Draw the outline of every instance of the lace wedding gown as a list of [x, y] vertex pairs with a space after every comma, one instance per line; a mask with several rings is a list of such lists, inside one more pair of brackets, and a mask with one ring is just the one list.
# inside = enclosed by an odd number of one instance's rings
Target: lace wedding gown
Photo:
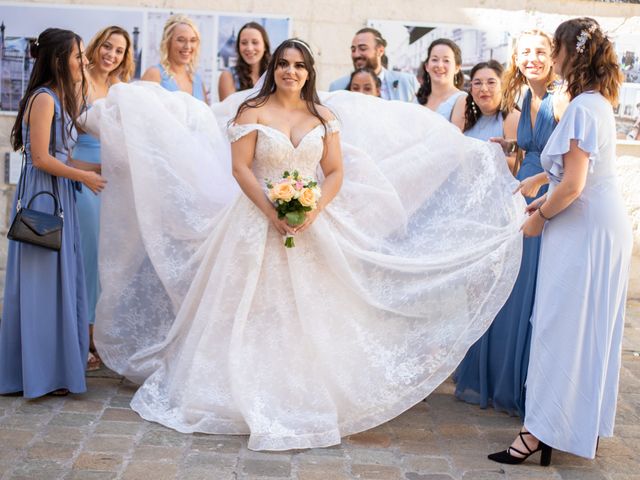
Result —
[[[185, 433], [250, 434], [249, 449], [278, 450], [327, 446], [339, 443], [341, 437], [376, 426], [396, 416], [424, 398], [449, 376], [469, 348], [483, 333], [508, 296], [519, 270], [523, 198], [513, 196], [514, 182], [497, 147], [467, 138], [424, 107], [343, 92], [323, 96], [323, 101], [338, 117], [327, 128], [340, 134], [345, 166], [343, 188], [306, 233], [296, 236], [296, 248], [285, 249], [283, 240], [253, 203], [238, 191], [229, 173], [230, 155], [225, 126], [241, 99], [237, 96], [211, 110], [188, 96], [143, 83], [113, 86], [108, 97], [91, 109], [88, 125], [100, 133], [103, 152], [103, 171], [110, 182], [104, 194], [101, 223], [100, 264], [102, 290], [95, 336], [103, 359], [112, 368], [141, 383], [131, 405], [143, 417]], [[258, 180], [279, 178], [285, 169], [322, 179], [320, 167], [325, 130], [321, 125], [308, 132], [297, 146], [275, 128], [254, 124], [227, 128], [232, 142], [253, 131], [258, 131], [253, 169]]]

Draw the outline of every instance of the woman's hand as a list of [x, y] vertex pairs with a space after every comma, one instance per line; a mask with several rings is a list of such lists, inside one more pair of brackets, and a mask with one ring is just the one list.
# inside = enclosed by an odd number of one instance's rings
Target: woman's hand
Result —
[[536, 212], [528, 217], [522, 226], [521, 229], [525, 237], [536, 237], [541, 235], [545, 222], [545, 221], [536, 210]]
[[95, 172], [91, 171], [83, 171], [82, 176], [80, 181], [95, 194], [99, 193], [103, 190], [106, 185], [107, 181], [102, 176]]
[[500, 144], [501, 147], [506, 156], [514, 153], [517, 146], [516, 140], [508, 140], [503, 137], [490, 137], [489, 140], [491, 142]]
[[528, 216], [532, 215], [536, 211], [545, 203], [547, 198], [547, 194], [545, 194], [532, 202], [526, 207], [525, 212]]
[[528, 177], [521, 181], [516, 189], [513, 193], [520, 192], [524, 197], [532, 198], [536, 196], [542, 185], [537, 175], [533, 175], [535, 176]]
[[291, 227], [287, 222], [285, 218], [279, 219], [277, 212], [273, 207], [267, 216], [279, 234], [283, 236], [290, 235], [294, 235], [295, 233], [294, 227]]
[[295, 227], [294, 228], [294, 232], [297, 233], [301, 233], [307, 230], [312, 223], [314, 222], [318, 215], [320, 209], [316, 209], [309, 212], [306, 212], [306, 217], [304, 223], [299, 226]]

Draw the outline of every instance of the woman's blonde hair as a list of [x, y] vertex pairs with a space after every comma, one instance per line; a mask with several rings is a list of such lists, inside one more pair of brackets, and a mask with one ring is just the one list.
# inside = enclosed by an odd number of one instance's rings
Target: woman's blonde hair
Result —
[[571, 99], [588, 90], [596, 90], [606, 98], [614, 106], [618, 104], [619, 89], [623, 80], [623, 76], [613, 44], [601, 29], [597, 21], [587, 17], [582, 17], [569, 20], [562, 23], [556, 30], [554, 37], [555, 42], [553, 55], [557, 56], [564, 45], [565, 49], [565, 59], [562, 69], [563, 75], [567, 90]]
[[160, 63], [167, 73], [171, 75], [171, 71], [169, 59], [169, 45], [172, 39], [175, 28], [179, 25], [188, 25], [194, 32], [198, 41], [198, 45], [194, 52], [188, 65], [188, 75], [193, 76], [197, 68], [199, 57], [199, 50], [201, 37], [198, 29], [194, 22], [188, 16], [181, 14], [175, 14], [168, 18], [164, 26], [162, 38], [160, 45]]
[[96, 60], [101, 46], [105, 43], [110, 36], [114, 34], [122, 35], [125, 39], [126, 43], [126, 49], [122, 60], [115, 70], [109, 73], [109, 77], [114, 77], [124, 82], [128, 82], [133, 76], [135, 69], [135, 64], [132, 44], [129, 33], [124, 29], [118, 26], [109, 26], [96, 33], [87, 46], [85, 52], [86, 56], [89, 61], [89, 68], [91, 68], [96, 64]]
[[[524, 86], [527, 85], [527, 80], [520, 70], [517, 63], [518, 49], [518, 44], [521, 38], [525, 36], [540, 36], [546, 39], [549, 44], [549, 61], [551, 61], [551, 53], [553, 49], [553, 41], [550, 35], [543, 31], [537, 29], [533, 29], [522, 32], [515, 43], [512, 52], [511, 61], [504, 74], [502, 79], [503, 93], [500, 109], [502, 110], [511, 111], [518, 102]], [[556, 79], [552, 65], [550, 65], [549, 72], [545, 80], [547, 89], [551, 88]]]

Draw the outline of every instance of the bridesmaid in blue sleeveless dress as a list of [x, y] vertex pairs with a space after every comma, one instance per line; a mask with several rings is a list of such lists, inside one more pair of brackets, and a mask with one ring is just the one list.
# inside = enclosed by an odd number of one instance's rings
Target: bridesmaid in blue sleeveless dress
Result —
[[267, 69], [268, 64], [271, 58], [269, 37], [263, 26], [255, 22], [249, 22], [241, 27], [238, 33], [235, 45], [236, 55], [236, 66], [231, 66], [228, 70], [221, 73], [218, 82], [218, 92], [219, 100], [222, 101], [232, 93], [251, 88], [255, 85], [260, 77]]
[[[12, 146], [17, 149], [24, 146], [27, 164], [20, 177], [25, 181], [22, 202], [27, 205], [35, 194], [42, 191], [52, 192], [54, 181], [64, 217], [61, 250], [55, 251], [17, 241], [9, 241], [3, 311], [0, 326], [0, 394], [21, 393], [29, 399], [48, 394], [80, 393], [86, 391], [85, 368], [89, 345], [87, 309], [79, 228], [74, 195], [77, 180], [98, 191], [104, 187], [104, 180], [95, 173], [78, 170], [67, 165], [69, 148], [73, 146], [74, 131], [69, 132], [72, 121], [65, 109], [75, 110], [77, 104], [73, 96], [83, 79], [84, 59], [80, 37], [68, 30], [46, 29], [31, 47], [31, 54], [36, 59], [29, 84], [34, 84], [21, 103], [12, 135]], [[66, 77], [71, 79], [73, 84], [63, 86], [49, 69], [52, 57], [58, 59], [68, 68]], [[40, 195], [30, 206], [36, 210], [49, 212], [53, 210], [52, 200]], [[32, 135], [33, 126], [45, 124], [52, 126], [50, 133], [43, 139], [40, 133]], [[68, 99], [64, 109], [55, 90], [64, 91]], [[17, 213], [18, 191], [11, 210], [11, 221]], [[31, 161], [34, 151], [37, 155], [37, 166]], [[40, 149], [49, 144], [48, 152]]]
[[[161, 81], [159, 82], [162, 87], [169, 91], [182, 91], [173, 77], [166, 71], [162, 65], [159, 64], [155, 67], [160, 71]], [[196, 71], [192, 78], [192, 91], [186, 93], [190, 93], [193, 97], [199, 100], [206, 101], [205, 97], [203, 83], [200, 76]]]
[[445, 118], [447, 121], [451, 122], [454, 108], [458, 102], [461, 97], [464, 98], [467, 94], [462, 91], [454, 93], [444, 101], [437, 107], [435, 111]]
[[464, 76], [461, 70], [462, 62], [462, 54], [458, 45], [450, 39], [441, 38], [433, 41], [428, 48], [427, 57], [422, 65], [422, 83], [416, 95], [418, 102], [443, 116], [448, 121], [455, 125], [462, 131], [465, 123], [464, 113], [466, 92], [461, 90], [464, 83]]
[[504, 136], [504, 120], [502, 114], [496, 115], [483, 115], [479, 118], [474, 126], [464, 132], [465, 135], [480, 140], [487, 141], [493, 137], [500, 137]]
[[197, 71], [197, 62], [200, 45], [200, 35], [197, 27], [193, 21], [185, 15], [177, 14], [169, 17], [164, 26], [160, 49], [161, 62], [149, 68], [143, 75], [141, 79], [158, 83], [168, 91], [182, 91], [191, 95], [197, 99], [207, 102], [206, 92], [203, 81]]
[[[98, 267], [98, 247], [100, 204], [100, 197], [94, 194], [89, 189], [81, 188], [76, 193], [76, 198], [85, 273], [89, 320], [89, 324], [93, 325], [95, 321], [95, 309], [99, 292]], [[94, 165], [98, 173], [101, 162], [100, 143], [96, 138], [86, 133], [82, 133], [77, 136], [77, 141], [72, 154], [73, 159]]]
[[[135, 68], [130, 37], [127, 31], [117, 26], [110, 26], [99, 31], [88, 44], [85, 53], [89, 61], [87, 80], [89, 85], [87, 101], [91, 103], [106, 96], [111, 85], [123, 81], [128, 81], [132, 76]], [[93, 343], [93, 326], [95, 322], [95, 311], [100, 291], [98, 265], [98, 250], [100, 207], [100, 196], [96, 195], [87, 188], [79, 188], [76, 197], [85, 274], [90, 330], [90, 352], [87, 366], [87, 370], [95, 370], [101, 367], [100, 357]], [[73, 153], [71, 163], [75, 168], [101, 173], [101, 163], [100, 144], [98, 139], [84, 132], [80, 132]]]
[[[457, 398], [484, 408], [491, 404], [497, 410], [523, 417], [525, 412], [525, 386], [529, 358], [531, 331], [530, 319], [534, 300], [540, 244], [540, 237], [524, 238], [520, 272], [510, 296], [486, 333], [470, 349], [458, 368], [455, 377]], [[521, 78], [525, 78], [528, 86], [524, 98], [517, 133], [517, 145], [526, 152], [516, 176], [518, 180], [532, 179], [543, 172], [539, 157], [557, 123], [554, 113], [554, 95], [546, 91], [553, 80], [550, 57], [552, 44], [546, 35], [536, 31], [521, 35], [516, 46], [516, 53], [511, 71], [513, 77], [517, 67]], [[532, 125], [532, 87], [538, 91], [541, 99], [538, 111]], [[547, 186], [542, 186], [533, 197], [524, 196], [528, 203], [546, 193]], [[531, 64], [540, 66], [532, 73]], [[541, 49], [547, 52], [544, 56], [537, 54]], [[506, 77], [504, 83], [509, 84]], [[507, 92], [502, 96], [507, 98]]]

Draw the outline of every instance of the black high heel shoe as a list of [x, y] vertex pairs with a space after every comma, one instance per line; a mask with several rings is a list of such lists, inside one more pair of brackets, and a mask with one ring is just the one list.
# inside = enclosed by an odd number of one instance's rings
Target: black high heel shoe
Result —
[[[521, 440], [528, 452], [523, 452], [513, 447], [509, 447], [507, 450], [487, 455], [489, 459], [496, 462], [506, 464], [519, 464], [525, 461], [528, 457], [541, 450], [540, 466], [549, 466], [551, 460], [552, 448], [541, 441], [538, 442], [538, 446], [535, 450], [531, 450], [525, 440], [523, 435], [528, 435], [533, 436], [530, 432], [524, 431], [518, 432]], [[523, 457], [512, 456], [509, 451], [512, 450]]]

